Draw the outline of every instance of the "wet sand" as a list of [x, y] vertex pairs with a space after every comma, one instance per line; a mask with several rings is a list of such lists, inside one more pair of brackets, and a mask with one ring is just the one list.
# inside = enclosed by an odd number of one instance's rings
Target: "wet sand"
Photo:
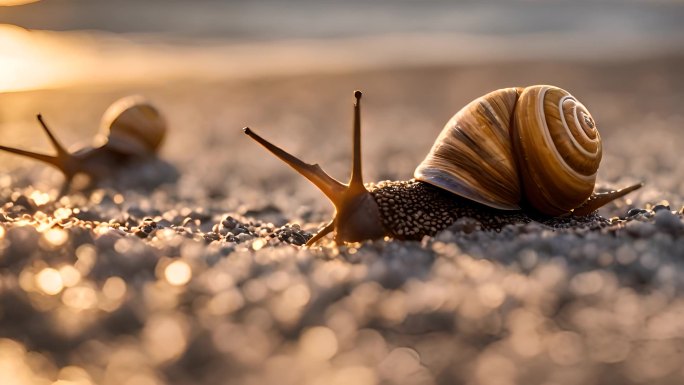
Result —
[[[32, 115], [40, 111], [65, 144], [86, 140], [95, 134], [100, 115], [113, 99], [133, 92], [149, 96], [167, 116], [172, 128], [161, 155], [180, 175], [177, 182], [148, 191], [102, 189], [53, 201], [62, 179], [57, 172], [17, 157], [1, 154], [0, 203], [0, 368], [0, 383], [49, 383], [58, 379], [97, 384], [457, 384], [681, 384], [683, 377], [682, 288], [684, 167], [679, 150], [683, 145], [684, 57], [666, 57], [626, 62], [502, 63], [474, 66], [420, 67], [205, 83], [189, 81], [0, 94], [0, 130], [3, 144], [50, 152]], [[646, 187], [600, 211], [615, 223], [601, 230], [574, 229], [554, 232], [537, 224], [509, 227], [500, 233], [481, 232], [462, 224], [422, 242], [380, 241], [336, 248], [327, 242], [315, 250], [297, 247], [332, 215], [324, 196], [242, 134], [245, 125], [344, 181], [349, 171], [352, 90], [364, 90], [363, 131], [364, 176], [367, 180], [408, 179], [449, 117], [469, 101], [496, 88], [540, 83], [565, 87], [587, 106], [596, 120], [605, 146], [599, 177], [600, 186], [621, 186], [643, 181]], [[632, 207], [645, 210], [625, 220]]]

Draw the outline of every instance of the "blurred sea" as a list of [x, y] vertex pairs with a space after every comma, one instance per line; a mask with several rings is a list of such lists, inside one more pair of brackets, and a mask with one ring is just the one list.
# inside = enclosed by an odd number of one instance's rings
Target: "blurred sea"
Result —
[[0, 92], [79, 85], [103, 85], [126, 82], [156, 82], [176, 78], [205, 80], [319, 72], [335, 72], [384, 67], [521, 60], [569, 59], [575, 61], [617, 60], [684, 53], [684, 0], [578, 0], [440, 1], [433, 0], [319, 1], [304, 0], [286, 1], [150, 0], [146, 1], [50, 0], [12, 7], [0, 7]]

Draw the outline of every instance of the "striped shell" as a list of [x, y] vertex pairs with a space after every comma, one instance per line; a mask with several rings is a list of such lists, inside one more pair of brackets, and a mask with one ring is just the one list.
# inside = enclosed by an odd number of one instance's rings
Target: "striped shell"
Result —
[[592, 117], [583, 105], [565, 90], [551, 86], [542, 85], [523, 88], [508, 88], [495, 91], [478, 98], [456, 113], [443, 129], [428, 155], [415, 171], [414, 178], [491, 207], [506, 210], [515, 210], [525, 206], [532, 206], [541, 213], [554, 216], [569, 213], [587, 200], [592, 193], [602, 152], [600, 138]]
[[165, 119], [153, 105], [141, 96], [128, 96], [116, 101], [107, 109], [102, 118], [100, 128], [99, 141], [104, 142], [106, 146], [120, 153], [144, 156], [156, 153], [162, 142], [166, 133], [167, 127]]

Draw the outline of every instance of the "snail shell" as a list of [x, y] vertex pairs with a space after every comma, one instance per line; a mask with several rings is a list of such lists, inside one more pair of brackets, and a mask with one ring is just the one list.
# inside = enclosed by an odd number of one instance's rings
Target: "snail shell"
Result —
[[167, 130], [166, 120], [150, 102], [141, 96], [127, 96], [116, 101], [106, 110], [101, 120], [100, 129], [96, 142], [123, 154], [143, 156], [155, 154], [161, 145]]
[[426, 157], [416, 169], [414, 175], [416, 179], [439, 187], [461, 196], [494, 208], [506, 210], [518, 210], [523, 205], [530, 205], [543, 214], [558, 215], [567, 213], [578, 207], [590, 197], [594, 189], [595, 180], [602, 153], [601, 141], [593, 119], [585, 107], [567, 91], [554, 86], [541, 85], [522, 88], [506, 88], [489, 93], [471, 102], [453, 116], [446, 125]]
[[76, 175], [84, 176], [82, 186], [92, 186], [94, 181], [111, 178], [123, 170], [132, 162], [142, 161], [158, 164], [154, 157], [164, 138], [167, 128], [166, 122], [158, 110], [145, 99], [139, 96], [129, 96], [115, 101], [103, 115], [100, 132], [91, 146], [79, 146], [71, 151], [65, 148], [56, 137], [39, 114], [37, 118], [42, 128], [56, 151], [56, 155], [43, 154], [16, 148], [0, 145], [0, 150], [38, 160], [50, 164], [60, 170], [65, 176], [65, 181], [60, 194], [65, 195]]

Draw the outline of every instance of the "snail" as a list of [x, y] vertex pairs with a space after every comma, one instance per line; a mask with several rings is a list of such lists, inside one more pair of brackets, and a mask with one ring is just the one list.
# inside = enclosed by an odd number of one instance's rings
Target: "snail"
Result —
[[135, 161], [144, 160], [154, 157], [164, 138], [167, 128], [166, 121], [156, 108], [145, 99], [139, 96], [128, 96], [115, 101], [105, 112], [101, 120], [100, 131], [94, 140], [91, 146], [82, 147], [72, 152], [68, 151], [56, 138], [39, 113], [36, 118], [47, 135], [57, 155], [46, 155], [10, 147], [0, 146], [1, 150], [35, 159], [49, 164], [60, 170], [66, 176], [60, 195], [64, 195], [69, 189], [74, 178], [81, 174], [85, 176], [86, 185], [91, 185], [95, 182], [110, 178], [127, 165]]
[[426, 157], [416, 168], [413, 179], [406, 181], [388, 181], [364, 185], [362, 177], [360, 131], [360, 91], [355, 91], [352, 170], [349, 184], [344, 184], [329, 176], [316, 164], [307, 164], [264, 139], [247, 127], [243, 129], [245, 133], [317, 186], [335, 204], [335, 218], [307, 242], [308, 247], [332, 231], [336, 244], [388, 237], [403, 239], [420, 239], [426, 235], [431, 236], [451, 225], [460, 217], [478, 218], [484, 228], [497, 229], [508, 223], [529, 222], [535, 218], [581, 217], [590, 215], [600, 207], [641, 187], [641, 183], [617, 190], [599, 193], [594, 191], [595, 179], [602, 153], [601, 140], [593, 118], [584, 106], [565, 90], [553, 86], [537, 86], [506, 88], [494, 91], [474, 100], [459, 111], [448, 121]]

